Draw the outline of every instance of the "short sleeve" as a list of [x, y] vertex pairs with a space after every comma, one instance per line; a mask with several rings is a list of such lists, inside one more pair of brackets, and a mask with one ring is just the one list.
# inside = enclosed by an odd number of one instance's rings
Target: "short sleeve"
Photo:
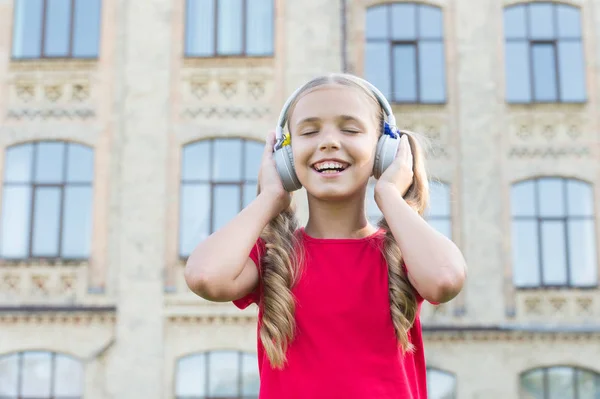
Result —
[[254, 264], [257, 266], [259, 274], [259, 282], [255, 290], [251, 292], [245, 296], [236, 300], [232, 301], [234, 305], [240, 309], [245, 309], [253, 303], [258, 304], [262, 288], [262, 274], [261, 259], [267, 249], [264, 242], [260, 237], [253, 247], [248, 257], [253, 260]]

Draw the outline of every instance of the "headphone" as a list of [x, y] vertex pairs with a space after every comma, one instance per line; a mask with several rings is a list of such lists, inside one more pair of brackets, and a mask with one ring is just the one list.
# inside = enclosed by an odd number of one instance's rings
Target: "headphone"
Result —
[[[353, 77], [368, 87], [377, 99], [387, 118], [383, 124], [383, 133], [378, 141], [375, 157], [373, 172], [374, 177], [378, 179], [394, 160], [396, 156], [399, 146], [399, 140], [401, 133], [396, 127], [396, 121], [390, 104], [380, 91], [373, 85], [365, 80], [357, 77]], [[276, 129], [276, 142], [274, 146], [274, 156], [276, 167], [283, 184], [284, 189], [289, 192], [300, 189], [302, 186], [296, 174], [294, 164], [291, 145], [291, 138], [289, 132], [284, 135], [283, 130], [288, 118], [288, 113], [291, 103], [303, 88], [303, 86], [299, 88], [288, 98], [281, 111]]]

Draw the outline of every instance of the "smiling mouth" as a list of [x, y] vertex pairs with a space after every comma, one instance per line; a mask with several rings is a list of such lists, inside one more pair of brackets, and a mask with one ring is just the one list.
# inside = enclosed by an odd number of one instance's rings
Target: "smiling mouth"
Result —
[[314, 170], [321, 174], [334, 174], [342, 172], [347, 169], [350, 165], [346, 163], [334, 161], [327, 161], [321, 162], [316, 163], [312, 166]]

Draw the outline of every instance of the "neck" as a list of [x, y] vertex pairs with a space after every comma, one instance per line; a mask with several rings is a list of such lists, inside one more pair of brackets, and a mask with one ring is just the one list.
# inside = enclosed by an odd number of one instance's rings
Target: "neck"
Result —
[[340, 201], [326, 201], [320, 200], [308, 194], [309, 219], [305, 228], [305, 231], [309, 236], [317, 238], [362, 238], [372, 234], [378, 229], [369, 223], [366, 216], [364, 195], [357, 199], [356, 198]]

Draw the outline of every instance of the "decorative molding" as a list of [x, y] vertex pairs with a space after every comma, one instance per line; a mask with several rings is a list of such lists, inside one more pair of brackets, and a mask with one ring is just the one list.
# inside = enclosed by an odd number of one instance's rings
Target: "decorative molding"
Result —
[[82, 71], [86, 72], [95, 71], [98, 67], [98, 61], [93, 59], [85, 60], [87, 59], [33, 59], [31, 60], [12, 60], [9, 64], [9, 72], [57, 72], [61, 73], [65, 72]]
[[518, 146], [514, 146], [509, 149], [508, 157], [512, 159], [562, 159], [566, 158], [577, 159], [587, 159], [592, 157], [592, 152], [590, 148], [582, 146], [580, 147], [568, 146], [560, 147], [550, 146], [540, 147]]
[[192, 325], [196, 324], [209, 325], [256, 325], [257, 321], [257, 316], [253, 316], [239, 311], [240, 315], [234, 315], [230, 314], [226, 315], [172, 315], [168, 316], [169, 323], [180, 325]]
[[51, 308], [39, 307], [35, 308], [19, 307], [8, 308], [6, 307], [0, 307], [0, 325], [6, 326], [13, 325], [32, 324], [40, 326], [49, 325], [76, 325], [81, 326], [115, 324], [116, 320], [116, 310], [114, 307], [82, 308], [72, 307], [74, 308]]
[[580, 323], [586, 320], [591, 320], [600, 319], [600, 294], [594, 290], [544, 290], [522, 291], [515, 291], [515, 305], [516, 307], [514, 317], [524, 322], [534, 320], [563, 324], [567, 324]]
[[95, 118], [96, 114], [94, 109], [88, 108], [48, 108], [44, 109], [36, 108], [9, 108], [7, 115], [7, 119], [12, 119], [21, 121], [23, 120], [27, 121], [40, 120], [44, 121], [49, 120], [85, 120]]
[[221, 107], [215, 106], [204, 106], [206, 107], [188, 108], [184, 109], [181, 116], [186, 119], [249, 119], [254, 120], [263, 118], [268, 116], [272, 113], [269, 107], [257, 107], [225, 106]]

